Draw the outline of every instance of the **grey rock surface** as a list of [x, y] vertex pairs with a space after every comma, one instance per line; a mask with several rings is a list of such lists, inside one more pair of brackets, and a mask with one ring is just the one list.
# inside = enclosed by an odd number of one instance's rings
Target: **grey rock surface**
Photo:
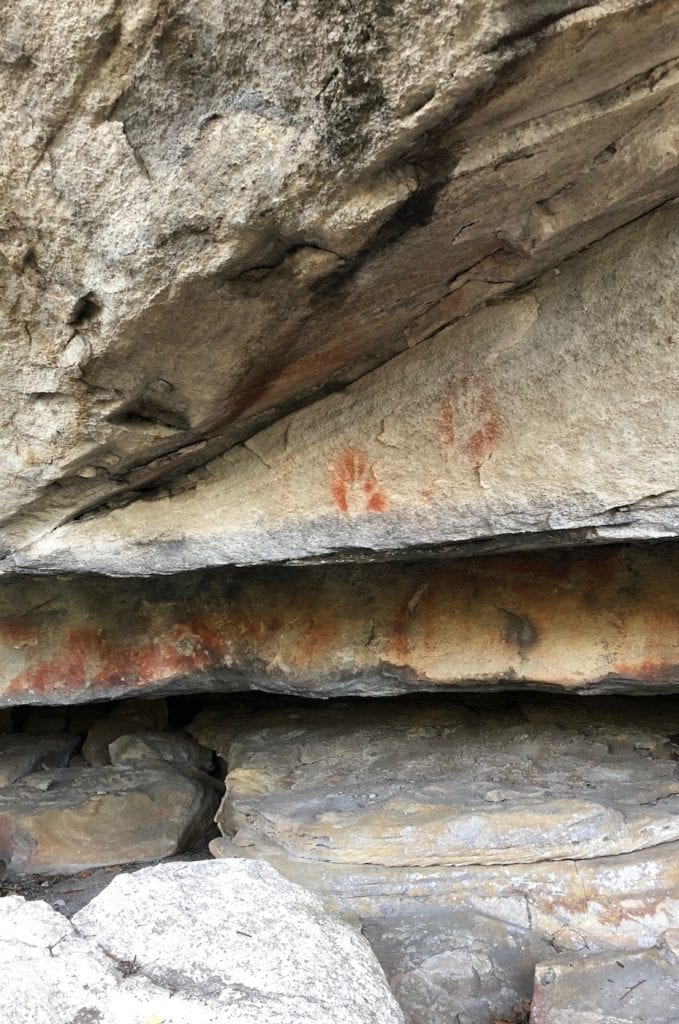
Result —
[[672, 1024], [679, 1019], [679, 932], [674, 930], [667, 932], [657, 948], [631, 953], [623, 951], [586, 956], [563, 955], [538, 964], [535, 974], [535, 992], [531, 1012], [531, 1024]]
[[78, 743], [78, 738], [74, 736], [56, 734], [42, 735], [0, 734], [0, 788], [4, 788], [20, 778], [42, 768], [61, 768], [66, 766]]
[[350, 928], [326, 914], [318, 900], [262, 863], [202, 861], [190, 864], [161, 865], [117, 878], [70, 922], [45, 904], [8, 896], [0, 901], [0, 955], [5, 982], [0, 991], [0, 1017], [17, 1024], [264, 1024], [402, 1024], [403, 1017], [366, 942]]
[[107, 865], [158, 860], [183, 850], [209, 834], [218, 797], [209, 779], [196, 777], [202, 773], [185, 774], [169, 766], [65, 768], [45, 771], [28, 776], [0, 791], [0, 855], [10, 874], [47, 873], [56, 874]]
[[679, 207], [671, 205], [618, 231], [516, 297], [480, 310], [389, 361], [342, 392], [286, 417], [210, 465], [209, 474], [184, 491], [62, 526], [15, 557], [17, 567], [127, 574], [169, 572], [212, 565], [304, 559], [308, 557], [425, 548], [501, 538], [510, 547], [533, 535], [536, 546], [552, 544], [560, 535], [591, 541], [672, 537], [679, 531], [679, 444], [674, 428], [679, 390], [678, 336], [679, 300], [675, 271], [679, 258]]
[[[446, 1023], [459, 1014], [464, 1024], [487, 1024], [494, 1014], [510, 1021], [530, 998], [533, 967], [544, 955], [559, 951], [636, 950], [653, 946], [667, 929], [679, 925], [678, 779], [674, 737], [676, 706], [620, 699], [607, 707], [601, 702], [471, 696], [456, 706], [418, 704], [413, 698], [372, 709], [360, 706], [333, 723], [323, 708], [305, 717], [232, 736], [229, 722], [224, 723], [230, 765], [225, 798], [216, 818], [225, 837], [209, 844], [218, 859], [245, 856], [270, 862], [284, 875], [319, 893], [330, 910], [359, 919], [411, 1024]], [[198, 725], [216, 731], [217, 719], [206, 714]]]
[[161, 730], [168, 725], [168, 713], [166, 701], [162, 699], [158, 700], [131, 699], [120, 704], [103, 717], [94, 722], [88, 731], [82, 749], [82, 754], [87, 763], [94, 766], [110, 765], [109, 745], [120, 737], [140, 732]]
[[118, 766], [166, 763], [187, 769], [196, 769], [207, 772], [212, 771], [214, 760], [213, 752], [190, 737], [174, 733], [150, 732], [142, 732], [135, 734], [121, 736], [109, 744], [109, 754], [112, 764]]
[[275, 726], [239, 737], [231, 743], [225, 797], [217, 819], [223, 834], [234, 836], [235, 845], [272, 844], [292, 857], [345, 864], [373, 864], [388, 867], [520, 863], [611, 856], [679, 840], [679, 773], [669, 737], [671, 719], [662, 720], [627, 701], [626, 714], [634, 719], [624, 726], [615, 715], [578, 713], [544, 702], [534, 712], [529, 698], [522, 702], [476, 712], [464, 704], [439, 707], [433, 704], [354, 706], [350, 720]]
[[381, 919], [362, 921], [362, 930], [376, 954], [409, 1024], [481, 1024], [498, 1019], [510, 1021], [522, 1016], [533, 995], [534, 966], [537, 958], [554, 954], [547, 941], [532, 931], [467, 910], [453, 910], [404, 900], [400, 912]]
[[[229, 561], [263, 561], [366, 546], [381, 549], [503, 533], [588, 529], [628, 536], [676, 533], [676, 501], [656, 497], [676, 488], [664, 425], [669, 382], [661, 383], [676, 276], [661, 238], [650, 238], [638, 218], [677, 197], [679, 11], [674, 0], [482, 0], [444, 5], [283, 3], [243, 0], [216, 7], [207, 0], [98, 0], [66, 10], [58, 1], [18, 0], [0, 13], [3, 156], [0, 166], [1, 548], [6, 572], [24, 566], [133, 574]], [[463, 319], [630, 223], [587, 286], [569, 272], [568, 283]], [[453, 383], [441, 373], [430, 421], [417, 418], [413, 448], [397, 459], [409, 421], [396, 416], [401, 375], [424, 387], [443, 346], [463, 358]], [[299, 453], [316, 434], [304, 415], [259, 434], [292, 410], [320, 399], [328, 423], [337, 418], [337, 449], [328, 455], [324, 436], [301, 493]], [[525, 413], [525, 393], [549, 410], [558, 437], [525, 438], [514, 462], [507, 457]], [[418, 495], [430, 495], [431, 523], [419, 507], [408, 520], [409, 474], [422, 461]], [[453, 519], [440, 467], [447, 458], [463, 503]], [[520, 477], [526, 449], [544, 488], [528, 494]], [[583, 452], [593, 439], [610, 459], [593, 474]], [[542, 345], [555, 350], [543, 367], [524, 353]], [[384, 426], [371, 418], [373, 371]], [[345, 409], [356, 402], [355, 436], [345, 434]], [[658, 255], [640, 267], [633, 250], [649, 245]], [[280, 446], [292, 443], [283, 476]], [[117, 515], [111, 509], [131, 501], [133, 512]], [[150, 492], [161, 499], [157, 505], [137, 500]], [[554, 331], [555, 316], [574, 330]], [[631, 521], [613, 510], [631, 505]], [[654, 376], [647, 345], [659, 362]], [[613, 404], [600, 393], [605, 378]]]

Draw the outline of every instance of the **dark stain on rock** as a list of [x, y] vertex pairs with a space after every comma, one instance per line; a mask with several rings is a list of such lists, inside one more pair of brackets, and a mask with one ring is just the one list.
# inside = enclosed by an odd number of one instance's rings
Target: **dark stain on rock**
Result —
[[506, 619], [503, 631], [503, 639], [507, 644], [515, 647], [519, 655], [522, 659], [539, 641], [539, 634], [535, 625], [527, 615], [521, 615], [503, 608], [496, 606]]
[[99, 1024], [103, 1019], [103, 1015], [101, 1011], [95, 1007], [84, 1007], [76, 1012], [71, 1024]]

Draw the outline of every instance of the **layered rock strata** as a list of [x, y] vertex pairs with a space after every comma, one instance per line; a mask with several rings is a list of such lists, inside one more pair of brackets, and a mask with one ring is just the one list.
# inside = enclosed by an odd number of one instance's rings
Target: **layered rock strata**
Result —
[[[79, 7], [22, 0], [0, 14], [3, 139], [0, 237], [2, 438], [0, 513], [4, 567], [69, 568], [131, 574], [218, 563], [293, 558], [520, 534], [574, 532], [578, 538], [676, 534], [676, 450], [670, 435], [676, 290], [673, 198], [678, 195], [677, 128], [679, 13], [675, 0], [484, 0], [427, 8], [418, 3], [341, 5], [236, 2], [217, 8], [201, 0], [98, 0]], [[564, 272], [494, 307], [493, 303], [561, 266]], [[563, 261], [603, 239], [600, 246], [568, 266]]]
[[[0, 579], [0, 704], [71, 703], [130, 694], [259, 688], [306, 695], [383, 694], [422, 689], [516, 688], [526, 686], [593, 692], [674, 690], [679, 684], [679, 548], [669, 545], [512, 554], [474, 559], [381, 565], [312, 567], [184, 575], [172, 580], [40, 579]], [[149, 716], [153, 707], [141, 703], [146, 712], [135, 725], [128, 716], [102, 724], [101, 752], [116, 735], [159, 727]]]
[[[217, 818], [225, 838], [210, 844], [217, 857], [247, 856], [267, 860], [286, 876], [318, 892], [333, 911], [359, 917], [412, 1024], [442, 1024], [464, 1010], [475, 1024], [485, 1022], [491, 1010], [518, 1008], [532, 993], [531, 967], [547, 950], [634, 950], [651, 946], [679, 920], [679, 776], [677, 772], [677, 709], [675, 703], [581, 703], [469, 699], [463, 704], [422, 706], [413, 700], [372, 708], [359, 705], [339, 722], [298, 712], [296, 720], [227, 738], [229, 769], [224, 800]], [[461, 943], [456, 920], [470, 936], [469, 945]]]
[[477, 312], [395, 358], [340, 393], [284, 418], [216, 461], [182, 493], [170, 494], [63, 526], [12, 557], [14, 568], [89, 571], [126, 575], [173, 572], [210, 565], [271, 562], [320, 556], [351, 557], [362, 552], [402, 551], [475, 542], [491, 548], [675, 536], [679, 530], [679, 445], [675, 428], [679, 389], [678, 319], [679, 207], [670, 206], [621, 230], [517, 296]]

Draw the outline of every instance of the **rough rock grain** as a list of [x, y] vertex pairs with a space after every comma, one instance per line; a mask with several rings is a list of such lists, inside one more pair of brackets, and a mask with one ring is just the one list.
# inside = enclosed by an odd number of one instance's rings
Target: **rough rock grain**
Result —
[[405, 699], [372, 708], [364, 703], [334, 722], [322, 717], [247, 732], [230, 740], [226, 795], [217, 817], [226, 838], [210, 843], [215, 857], [247, 856], [268, 861], [288, 877], [320, 893], [330, 910], [359, 917], [409, 1021], [416, 1024], [453, 1020], [457, 1012], [472, 1024], [487, 1024], [491, 1011], [519, 1010], [530, 995], [529, 975], [542, 950], [634, 950], [653, 946], [667, 929], [679, 924], [679, 795], [675, 740], [678, 708], [669, 701], [571, 701], [529, 697], [521, 700], [469, 696], [454, 705]]
[[[350, 567], [310, 567], [186, 575], [173, 580], [139, 580], [6, 578], [0, 581], [0, 704], [73, 703], [124, 695], [258, 688], [304, 695], [385, 694], [422, 689], [518, 688], [528, 686], [584, 692], [625, 690], [639, 693], [679, 689], [679, 547], [672, 544], [556, 552], [520, 553], [474, 559]], [[103, 736], [100, 754], [115, 737], [132, 730], [129, 726]]]
[[[485, 0], [443, 5], [365, 3], [357, 6], [243, 0], [216, 7], [205, 0], [97, 0], [77, 6], [20, 0], [0, 14], [3, 158], [0, 221], [2, 436], [0, 515], [5, 565], [77, 566], [131, 574], [227, 560], [257, 561], [365, 544], [383, 549], [393, 525], [395, 545], [526, 530], [615, 529], [627, 535], [676, 531], [676, 502], [648, 497], [677, 487], [662, 451], [664, 386], [652, 375], [646, 339], [662, 364], [676, 274], [661, 251], [640, 275], [633, 251], [650, 243], [645, 226], [633, 231], [618, 273], [616, 242], [580, 301], [578, 281], [536, 299], [515, 299], [465, 326], [446, 327], [679, 195], [677, 148], [679, 13], [675, 0]], [[319, 449], [305, 493], [276, 494], [285, 515], [273, 517], [268, 452], [286, 440], [282, 429], [212, 461], [288, 412], [317, 399], [332, 416], [356, 400], [322, 398], [381, 366], [395, 391], [404, 363], [393, 356], [428, 342], [435, 361], [444, 342], [466, 368], [452, 379], [444, 374], [416, 429], [423, 439], [417, 455], [433, 472], [418, 482], [417, 510], [430, 492], [431, 518], [403, 515], [413, 497], [397, 458], [405, 427], [387, 401], [381, 434], [370, 416], [370, 387], [357, 386], [363, 409], [357, 440], [340, 428], [332, 454]], [[522, 440], [543, 480], [539, 493], [529, 492], [507, 450], [519, 431], [526, 392], [553, 413], [560, 435], [537, 448]], [[578, 355], [590, 321], [588, 357], [581, 367], [596, 400], [590, 407], [574, 366], [559, 387], [566, 335]], [[108, 510], [161, 487], [179, 497], [118, 516]], [[306, 471], [297, 454], [307, 420], [292, 418], [288, 464], [293, 485]], [[195, 525], [184, 523], [184, 491], [203, 479]], [[592, 478], [582, 450], [593, 438], [609, 459]], [[556, 346], [542, 376], [524, 351], [539, 343]], [[263, 505], [260, 520], [242, 520], [244, 483]], [[437, 484], [443, 464], [464, 499], [451, 519], [451, 492]], [[479, 350], [487, 345], [502, 370], [514, 345], [505, 389]], [[553, 333], [554, 303], [578, 329]], [[611, 409], [596, 383], [610, 374]], [[637, 503], [630, 524], [613, 507]], [[639, 392], [630, 402], [629, 360]], [[360, 488], [343, 488], [352, 466]], [[404, 361], [412, 378], [424, 358]], [[155, 534], [161, 511], [166, 544]], [[98, 509], [101, 520], [75, 520]], [[154, 544], [139, 543], [151, 528]]]
[[63, 768], [30, 775], [0, 791], [0, 856], [11, 874], [48, 873], [55, 874], [120, 863], [153, 861], [180, 852], [209, 834], [218, 797], [208, 780], [203, 781], [170, 768], [144, 767], [135, 768]]
[[440, 907], [433, 909], [416, 901], [409, 902], [404, 899], [399, 912], [377, 920], [363, 919], [361, 928], [381, 963], [391, 987], [410, 1024], [450, 1024], [453, 1020], [465, 1024], [483, 1024], [498, 1019], [510, 1021], [530, 1002], [533, 992], [535, 959], [553, 952], [546, 940], [532, 931], [474, 912]]
[[263, 1024], [402, 1024], [403, 1017], [366, 942], [350, 928], [324, 913], [318, 900], [265, 865], [234, 861], [226, 863], [207, 862], [158, 866], [118, 877], [70, 922], [43, 903], [27, 903], [19, 896], [0, 900], [0, 951], [4, 981], [0, 993], [0, 1017], [15, 1024]]
[[635, 953], [623, 952], [583, 956], [561, 955], [538, 965], [535, 974], [535, 993], [531, 1011], [531, 1024], [671, 1024], [679, 1019], [679, 931], [667, 932], [657, 948]]
[[66, 735], [40, 735], [0, 734], [0, 788], [6, 787], [16, 780], [41, 768], [61, 768], [66, 766], [78, 743], [77, 737]]
[[111, 574], [163, 573], [220, 564], [270, 562], [320, 556], [413, 549], [501, 539], [506, 546], [551, 543], [565, 536], [580, 541], [676, 536], [679, 532], [679, 445], [675, 428], [679, 392], [678, 323], [679, 206], [674, 205], [619, 231], [514, 298], [481, 310], [396, 358], [348, 388], [280, 421], [209, 466], [209, 475], [186, 492], [130, 506], [61, 527], [16, 557], [15, 565], [39, 569], [95, 571]]
[[537, 714], [513, 704], [475, 711], [474, 705], [425, 706], [421, 711], [415, 701], [358, 705], [348, 722], [345, 715], [317, 726], [305, 721], [249, 733], [231, 744], [225, 797], [217, 817], [221, 830], [239, 846], [276, 847], [291, 857], [343, 864], [373, 864], [388, 867], [520, 863], [613, 856], [679, 840], [679, 773], [670, 736], [679, 731], [679, 709], [668, 701], [648, 717], [630, 701], [623, 702], [616, 717], [598, 709], [571, 716], [567, 707], [538, 703]]

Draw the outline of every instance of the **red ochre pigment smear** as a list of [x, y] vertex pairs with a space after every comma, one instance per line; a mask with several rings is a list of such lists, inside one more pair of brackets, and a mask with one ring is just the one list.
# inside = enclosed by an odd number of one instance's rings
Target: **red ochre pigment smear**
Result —
[[477, 473], [481, 466], [493, 452], [502, 432], [502, 418], [496, 403], [492, 387], [474, 376], [462, 378], [451, 390], [450, 396], [443, 399], [439, 407], [438, 426], [440, 440], [445, 447], [454, 448], [456, 440], [455, 406], [462, 412], [472, 431], [463, 446], [463, 450]]
[[446, 398], [441, 402], [440, 411], [440, 435], [442, 443], [451, 448], [455, 442], [455, 435], [453, 415], [453, 406], [450, 398]]
[[[471, 435], [465, 445], [465, 450], [477, 472], [489, 456], [493, 453], [495, 446], [501, 435], [501, 417], [495, 403], [492, 388], [487, 384], [483, 384], [471, 396], [473, 417], [476, 422], [481, 421], [478, 427]], [[472, 379], [469, 386], [473, 387], [478, 383]]]
[[374, 471], [368, 464], [367, 454], [363, 449], [347, 448], [336, 458], [331, 467], [331, 493], [339, 511], [347, 515], [351, 511], [357, 512], [365, 511], [381, 513], [388, 509], [388, 501], [378, 484]]

